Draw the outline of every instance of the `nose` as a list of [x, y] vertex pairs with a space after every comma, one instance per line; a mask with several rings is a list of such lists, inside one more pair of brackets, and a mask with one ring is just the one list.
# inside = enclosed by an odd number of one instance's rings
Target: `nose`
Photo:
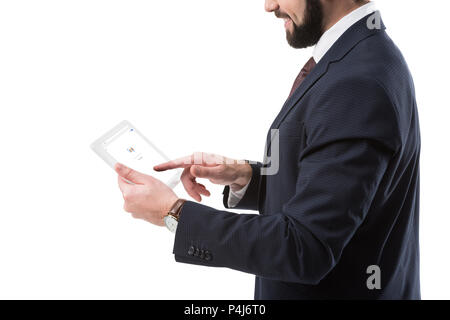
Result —
[[277, 2], [273, 0], [265, 0], [265, 11], [268, 12], [273, 12], [279, 9], [279, 6]]

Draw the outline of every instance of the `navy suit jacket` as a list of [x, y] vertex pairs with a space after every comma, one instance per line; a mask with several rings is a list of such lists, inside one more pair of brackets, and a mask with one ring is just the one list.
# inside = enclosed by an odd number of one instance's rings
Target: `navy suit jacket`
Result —
[[[236, 208], [258, 210], [259, 214], [238, 214], [214, 209], [188, 200], [182, 210], [175, 238], [173, 253], [176, 261], [214, 267], [226, 267], [256, 275], [255, 299], [420, 299], [419, 258], [419, 172], [420, 132], [413, 81], [402, 54], [385, 32], [384, 24], [380, 29], [368, 29], [365, 17], [346, 31], [319, 62], [301, 85], [286, 102], [270, 129], [279, 129], [279, 172], [274, 175], [261, 175], [261, 167], [268, 166], [260, 163], [252, 164], [253, 174], [249, 188]], [[381, 289], [368, 289], [367, 280], [373, 274], [367, 268], [374, 265], [380, 268]], [[224, 191], [224, 204], [226, 208], [229, 190], [227, 186]], [[271, 141], [268, 137], [266, 154], [270, 154]]]

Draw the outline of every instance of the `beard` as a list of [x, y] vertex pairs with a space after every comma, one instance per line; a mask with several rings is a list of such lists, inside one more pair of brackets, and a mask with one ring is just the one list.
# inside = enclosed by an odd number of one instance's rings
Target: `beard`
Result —
[[323, 29], [323, 8], [320, 0], [306, 0], [306, 7], [304, 17], [303, 24], [298, 26], [293, 22], [294, 29], [293, 33], [288, 30], [286, 32], [286, 37], [288, 42], [291, 47], [298, 49], [306, 48], [315, 45], [317, 43], [324, 32]]

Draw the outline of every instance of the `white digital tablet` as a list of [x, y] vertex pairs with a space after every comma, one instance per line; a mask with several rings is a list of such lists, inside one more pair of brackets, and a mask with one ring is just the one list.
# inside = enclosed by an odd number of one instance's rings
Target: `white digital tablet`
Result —
[[114, 165], [118, 162], [123, 164], [133, 169], [143, 173], [148, 174], [166, 183], [169, 187], [173, 188], [179, 183], [182, 170], [179, 169], [162, 172], [153, 171], [155, 165], [171, 160], [143, 135], [128, 121], [123, 121], [117, 125], [91, 144], [93, 151], [99, 155], [108, 165], [114, 169]]

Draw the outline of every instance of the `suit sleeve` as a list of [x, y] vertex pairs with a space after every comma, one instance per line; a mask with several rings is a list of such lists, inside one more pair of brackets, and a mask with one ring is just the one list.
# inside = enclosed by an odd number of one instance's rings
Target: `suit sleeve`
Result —
[[183, 207], [175, 238], [173, 253], [176, 261], [212, 267], [225, 267], [249, 273], [268, 279], [306, 284], [318, 284], [333, 268], [339, 260], [343, 250], [366, 217], [374, 197], [391, 159], [400, 148], [400, 141], [395, 108], [382, 87], [374, 81], [365, 79], [350, 79], [341, 81], [314, 98], [314, 112], [306, 115], [307, 146], [299, 155], [299, 174], [297, 178], [295, 195], [277, 212], [268, 212], [264, 215], [250, 214], [238, 214], [218, 210], [189, 201]]

